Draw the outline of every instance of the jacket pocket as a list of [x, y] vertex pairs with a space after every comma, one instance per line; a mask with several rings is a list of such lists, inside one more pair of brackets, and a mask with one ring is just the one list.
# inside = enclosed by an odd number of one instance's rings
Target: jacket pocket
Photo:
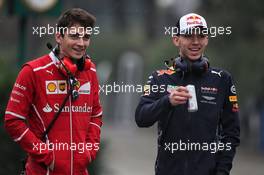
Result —
[[87, 154], [85, 154], [86, 162], [86, 167], [90, 162], [91, 164], [92, 158], [91, 160], [91, 155], [89, 150], [88, 149], [85, 153]]
[[75, 166], [74, 166], [76, 170], [79, 170], [80, 172], [85, 171], [85, 170], [90, 162], [91, 162], [91, 158], [90, 153], [88, 150], [86, 150], [82, 153], [76, 152], [76, 153], [74, 157], [74, 162]]

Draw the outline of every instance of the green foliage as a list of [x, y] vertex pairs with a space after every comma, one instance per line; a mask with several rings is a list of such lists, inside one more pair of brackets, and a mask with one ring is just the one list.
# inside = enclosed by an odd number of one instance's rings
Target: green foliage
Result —
[[103, 165], [102, 166], [103, 159], [102, 155], [105, 154], [106, 154], [104, 150], [105, 150], [106, 142], [107, 141], [101, 140], [100, 146], [100, 150], [98, 152], [96, 156], [96, 159], [90, 164], [89, 164], [88, 168], [89, 174], [93, 175], [97, 175], [104, 174], [103, 172], [105, 171]]
[[264, 86], [264, 81], [263, 67], [264, 63], [262, 51], [264, 39], [264, 17], [263, 10], [264, 2], [256, 0], [239, 2], [226, 0], [222, 1], [212, 1], [204, 0], [200, 10], [203, 11], [207, 11], [205, 15], [210, 26], [232, 26], [232, 34], [229, 36], [218, 36], [220, 37], [210, 39], [208, 51], [210, 58], [212, 58], [215, 64], [226, 69], [233, 74], [236, 82], [240, 101], [243, 105], [249, 97], [258, 98], [264, 94], [261, 92]]
[[3, 115], [5, 110], [6, 104], [8, 100], [13, 84], [15, 76], [14, 74], [15, 74], [16, 69], [15, 65], [13, 68], [11, 65], [10, 61], [7, 61], [1, 58], [0, 59], [0, 87], [1, 91], [0, 96], [0, 112], [3, 117]]
[[0, 116], [1, 114], [0, 131], [1, 143], [5, 143], [0, 145], [1, 154], [0, 158], [0, 162], [2, 162], [0, 168], [0, 172], [4, 172], [7, 174], [18, 174], [20, 166], [20, 160], [23, 156], [21, 150], [16, 143], [13, 142], [4, 129], [3, 121], [4, 119], [4, 114], [5, 110], [9, 97], [14, 82], [16, 71], [17, 71], [15, 66], [11, 66], [11, 61], [0, 58], [0, 87], [1, 91], [0, 96]]

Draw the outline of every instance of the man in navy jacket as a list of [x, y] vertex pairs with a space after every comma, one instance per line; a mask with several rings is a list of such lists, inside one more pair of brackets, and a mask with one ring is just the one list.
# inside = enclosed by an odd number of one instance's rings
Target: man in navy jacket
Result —
[[[177, 25], [179, 30], [177, 35], [173, 37], [173, 43], [179, 50], [179, 57], [173, 60], [173, 66], [165, 70], [160, 70], [153, 73], [149, 78], [148, 83], [144, 88], [144, 94], [141, 98], [135, 113], [136, 124], [140, 127], [149, 127], [158, 122], [158, 151], [155, 169], [156, 175], [229, 175], [232, 166], [232, 162], [235, 155], [236, 149], [240, 141], [239, 137], [240, 131], [236, 90], [231, 76], [226, 70], [210, 67], [208, 59], [203, 56], [204, 51], [208, 43], [208, 35], [203, 31], [208, 31], [207, 25], [205, 20], [202, 16], [192, 13], [181, 17]], [[196, 97], [197, 108], [192, 110], [188, 102]], [[188, 90], [187, 85], [193, 85], [196, 93], [192, 93]]]

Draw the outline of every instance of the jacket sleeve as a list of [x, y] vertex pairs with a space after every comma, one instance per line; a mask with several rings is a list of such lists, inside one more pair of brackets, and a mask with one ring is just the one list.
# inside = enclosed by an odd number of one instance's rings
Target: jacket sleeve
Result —
[[100, 136], [102, 123], [102, 108], [100, 103], [99, 94], [99, 86], [97, 78], [95, 73], [92, 85], [93, 91], [92, 90], [93, 96], [93, 104], [91, 118], [89, 128], [87, 135], [86, 140], [87, 143], [91, 143], [93, 145], [93, 149], [90, 151], [91, 159], [94, 160], [99, 149], [100, 140]]
[[50, 165], [53, 159], [53, 155], [52, 151], [49, 151], [45, 143], [38, 139], [35, 135], [26, 124], [29, 117], [29, 112], [32, 107], [32, 103], [33, 99], [35, 86], [34, 83], [34, 77], [32, 69], [30, 66], [26, 65], [22, 69], [19, 74], [13, 87], [5, 113], [5, 126], [6, 130], [15, 142], [17, 142], [27, 153], [31, 155], [33, 159], [40, 163], [44, 163], [46, 165]]
[[147, 85], [144, 86], [144, 94], [140, 99], [140, 101], [136, 109], [135, 116], [135, 120], [136, 122], [139, 127], [149, 127], [151, 126], [162, 117], [166, 117], [169, 112], [171, 108], [171, 104], [170, 104], [168, 95], [162, 95], [165, 90], [165, 85], [159, 84], [157, 82], [156, 77], [156, 73], [153, 73], [149, 78]]
[[232, 167], [232, 162], [236, 152], [236, 147], [239, 146], [240, 140], [240, 126], [238, 110], [238, 105], [236, 91], [233, 81], [230, 75], [228, 73], [228, 78], [226, 86], [225, 98], [224, 103], [222, 115], [220, 117], [220, 127], [221, 125], [220, 134], [220, 141], [226, 145], [230, 145], [229, 146], [230, 149], [226, 149], [217, 153], [217, 159], [216, 172], [219, 174], [226, 174], [228, 175]]

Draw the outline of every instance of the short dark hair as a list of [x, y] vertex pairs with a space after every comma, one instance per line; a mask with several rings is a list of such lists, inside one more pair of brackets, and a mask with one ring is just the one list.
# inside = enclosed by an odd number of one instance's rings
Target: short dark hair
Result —
[[180, 20], [179, 18], [176, 24], [177, 31], [176, 36], [179, 36], [180, 34]]
[[63, 28], [67, 27], [71, 27], [75, 24], [79, 24], [83, 27], [94, 27], [95, 21], [96, 23], [96, 17], [91, 14], [87, 12], [87, 11], [80, 8], [74, 8], [70, 9], [61, 14], [62, 15], [58, 18], [57, 25], [57, 29], [62, 35], [64, 34], [63, 29]]

